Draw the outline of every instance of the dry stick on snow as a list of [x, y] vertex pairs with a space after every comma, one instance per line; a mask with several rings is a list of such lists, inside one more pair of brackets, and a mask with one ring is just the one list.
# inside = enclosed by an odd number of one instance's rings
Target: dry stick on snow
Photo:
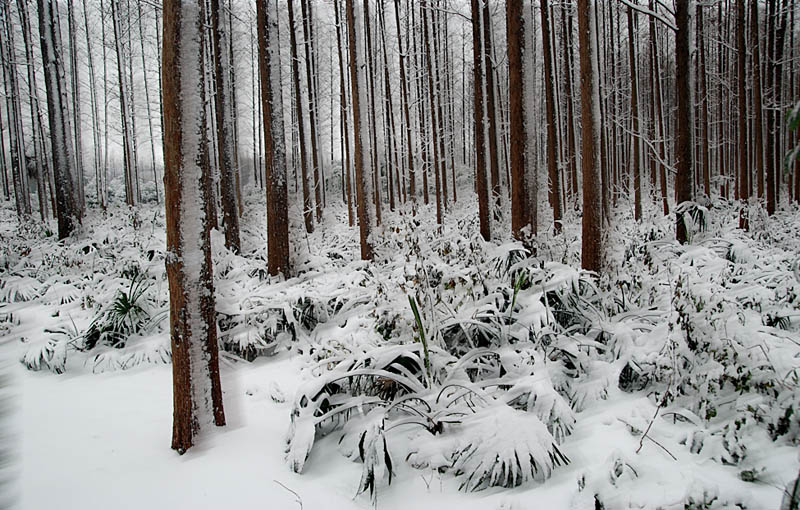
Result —
[[278, 480], [273, 480], [273, 482], [277, 484], [295, 496], [295, 500], [298, 505], [299, 505], [301, 510], [303, 510], [303, 503], [301, 498], [298, 494], [298, 493], [289, 488]]

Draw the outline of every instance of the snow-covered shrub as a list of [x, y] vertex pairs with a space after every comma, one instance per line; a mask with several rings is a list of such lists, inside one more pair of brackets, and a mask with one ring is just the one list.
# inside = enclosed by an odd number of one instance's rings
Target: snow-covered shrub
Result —
[[146, 275], [139, 268], [125, 270], [123, 275], [130, 278], [127, 290], [118, 290], [111, 303], [107, 306], [96, 316], [83, 336], [85, 349], [90, 350], [96, 346], [102, 344], [120, 348], [124, 346], [130, 337], [141, 332], [150, 324], [151, 316], [148, 303], [148, 293], [152, 284]]

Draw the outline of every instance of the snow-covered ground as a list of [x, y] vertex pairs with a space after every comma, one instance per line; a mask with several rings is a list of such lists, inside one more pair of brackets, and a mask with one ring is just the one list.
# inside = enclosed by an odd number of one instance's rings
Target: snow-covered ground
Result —
[[[595, 297], [577, 289], [586, 280], [577, 270], [579, 219], [570, 218], [564, 236], [539, 249], [538, 259], [514, 259], [520, 247], [512, 243], [486, 245], [477, 239], [472, 205], [460, 202], [440, 234], [425, 213], [415, 217], [386, 214], [374, 265], [357, 262], [357, 231], [349, 229], [337, 203], [313, 236], [301, 235], [301, 223], [293, 224], [293, 261], [301, 274], [283, 283], [266, 278], [264, 201], [251, 194], [243, 224], [243, 256], [230, 255], [215, 239], [217, 308], [237, 325], [228, 334], [247, 344], [258, 327], [278, 328], [276, 321], [258, 322], [266, 311], [284, 307], [297, 336], [282, 335], [277, 355], [248, 362], [233, 354], [222, 355], [222, 380], [227, 427], [205, 432], [195, 447], [181, 457], [171, 450], [172, 391], [163, 260], [163, 211], [146, 205], [135, 214], [116, 207], [107, 216], [91, 213], [81, 238], [59, 246], [34, 223], [19, 227], [8, 203], [0, 213], [0, 334], [12, 361], [12, 430], [16, 438], [16, 491], [19, 508], [306, 508], [344, 509], [373, 507], [368, 493], [358, 494], [363, 464], [346, 459], [347, 441], [338, 444], [342, 428], [316, 440], [301, 475], [291, 471], [284, 460], [292, 415], [303, 392], [353, 356], [368, 356], [383, 345], [416, 345], [408, 294], [417, 296], [430, 339], [434, 365], [441, 360], [442, 376], [419, 394], [430, 403], [455, 380], [487, 398], [502, 401], [506, 384], [495, 390], [452, 369], [455, 359], [443, 346], [446, 327], [492, 310], [516, 319], [489, 323], [501, 331], [500, 356], [529, 354], [532, 368], [571, 408], [560, 411], [574, 417], [574, 425], [558, 446], [570, 464], [554, 468], [551, 478], [472, 492], [459, 491], [465, 477], [440, 466], [457, 461], [445, 452], [471, 429], [453, 424], [437, 435], [405, 426], [384, 427], [394, 478], [377, 477], [377, 507], [385, 509], [429, 508], [444, 509], [614, 508], [779, 508], [784, 488], [799, 473], [797, 413], [783, 423], [787, 429], [770, 437], [788, 407], [798, 412], [797, 376], [800, 369], [800, 284], [795, 276], [800, 216], [795, 208], [771, 220], [755, 219], [753, 235], [735, 230], [736, 211], [723, 203], [709, 212], [708, 228], [687, 248], [680, 248], [669, 239], [669, 219], [638, 227], [622, 215], [611, 237], [612, 281]], [[105, 308], [138, 277], [148, 282], [143, 307], [150, 319], [121, 346], [80, 344]], [[547, 298], [579, 296], [596, 309], [584, 316], [588, 328], [563, 329]], [[512, 432], [497, 423], [479, 430], [483, 442], [504, 449], [531, 431]], [[516, 285], [502, 265], [511, 260], [556, 294]], [[620, 390], [619, 376], [633, 360], [649, 378], [640, 388]], [[304, 309], [314, 319], [293, 312], [304, 297], [315, 305]], [[411, 467], [427, 450], [426, 468]], [[438, 465], [431, 452], [446, 453]]]

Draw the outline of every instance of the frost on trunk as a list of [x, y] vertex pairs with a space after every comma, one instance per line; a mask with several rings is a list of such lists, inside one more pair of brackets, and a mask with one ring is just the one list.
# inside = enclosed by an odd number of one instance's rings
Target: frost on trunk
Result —
[[55, 11], [57, 7], [55, 0], [38, 0], [39, 23], [44, 69], [54, 173], [55, 179], [56, 208], [60, 240], [67, 237], [76, 229], [80, 219], [80, 210], [75, 199], [73, 172], [72, 141], [66, 118], [67, 106], [62, 57], [60, 42], [59, 29], [55, 22]]
[[604, 268], [604, 238], [602, 212], [602, 182], [600, 164], [600, 118], [599, 69], [597, 60], [596, 31], [596, 24], [592, 2], [588, 0], [578, 0], [581, 90], [582, 126], [583, 217], [582, 222], [582, 267], [587, 270], [599, 272]]
[[192, 446], [195, 434], [209, 424], [225, 425], [218, 363], [213, 280], [210, 247], [210, 229], [206, 214], [204, 176], [210, 169], [206, 133], [205, 95], [203, 84], [203, 52], [202, 48], [203, 0], [190, 1], [166, 0], [164, 4], [163, 91], [165, 121], [165, 195], [167, 226], [167, 246], [166, 265], [170, 291], [170, 321], [173, 363], [173, 400], [174, 406], [172, 448], [182, 453]]
[[[374, 214], [372, 199], [374, 195], [372, 176], [373, 172], [370, 154], [370, 133], [367, 113], [364, 109], [369, 103], [366, 94], [366, 64], [364, 58], [363, 25], [360, 13], [364, 12], [361, 6], [363, 0], [346, 0], [346, 11], [349, 40], [350, 67], [354, 128], [355, 165], [357, 200], [357, 210], [359, 222], [361, 247], [361, 255], [363, 260], [373, 260], [373, 251], [371, 243], [371, 227]], [[357, 9], [354, 4], [358, 5]]]
[[281, 273], [288, 275], [289, 265], [288, 199], [287, 194], [286, 159], [281, 81], [281, 70], [278, 21], [277, 0], [267, 2], [258, 2], [257, 7], [259, 72], [261, 77], [261, 96], [264, 127], [264, 138], [266, 150], [268, 225], [268, 262], [270, 274], [275, 275]]
[[234, 107], [231, 101], [230, 86], [230, 76], [227, 66], [223, 66], [223, 52], [230, 34], [226, 31], [224, 23], [220, 23], [220, 13], [219, 0], [211, 0], [211, 5], [213, 57], [215, 111], [218, 143], [217, 147], [221, 197], [223, 217], [223, 226], [226, 247], [236, 252], [240, 252], [239, 218], [236, 191], [236, 175], [238, 171], [236, 167], [234, 131], [230, 112]]

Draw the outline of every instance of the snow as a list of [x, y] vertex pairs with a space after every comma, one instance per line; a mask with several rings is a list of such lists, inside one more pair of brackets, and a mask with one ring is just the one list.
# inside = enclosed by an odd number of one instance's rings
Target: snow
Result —
[[[84, 329], [129, 281], [119, 270], [137, 263], [149, 283], [145, 304], [153, 317], [168, 307], [164, 265], [164, 219], [160, 206], [140, 205], [142, 227], [132, 230], [129, 210], [111, 205], [107, 217], [90, 209], [83, 238], [59, 245], [32, 222], [19, 230], [10, 203], [0, 208], [2, 287], [0, 341], [13, 343], [9, 361], [42, 352], [48, 343], [59, 349], [58, 359], [45, 355], [37, 373], [16, 362], [10, 368], [16, 388], [17, 488], [20, 508], [228, 508], [307, 508], [356, 509], [372, 507], [371, 489], [383, 509], [428, 508], [457, 509], [594, 508], [595, 496], [608, 508], [676, 508], [717, 498], [715, 507], [779, 508], [783, 487], [796, 478], [799, 464], [796, 446], [784, 436], [774, 441], [749, 410], [768, 420], [798, 396], [795, 388], [777, 399], [751, 391], [716, 394], [715, 383], [727, 368], [723, 360], [694, 357], [681, 343], [681, 303], [703, 303], [703, 310], [687, 316], [699, 342], [721, 349], [736, 347], [741, 367], [752, 367], [753, 382], [781, 379], [789, 389], [798, 366], [795, 260], [798, 249], [798, 210], [784, 211], [769, 220], [772, 227], [746, 235], [736, 229], [736, 207], [719, 201], [711, 211], [707, 231], [697, 233], [686, 249], [671, 241], [671, 218], [640, 226], [621, 214], [611, 236], [611, 263], [620, 282], [627, 282], [624, 310], [611, 314], [604, 307], [624, 293], [595, 286], [576, 268], [579, 222], [568, 216], [564, 236], [547, 260], [515, 259], [520, 246], [510, 241], [497, 245], [480, 241], [474, 207], [464, 201], [457, 203], [439, 234], [432, 205], [421, 206], [415, 218], [387, 212], [386, 222], [397, 227], [379, 237], [374, 265], [359, 261], [358, 231], [347, 227], [345, 207], [336, 201], [307, 243], [294, 239], [292, 256], [298, 276], [280, 280], [258, 275], [266, 260], [264, 196], [254, 191], [245, 194], [241, 255], [225, 250], [220, 233], [211, 233], [218, 311], [250, 320], [273, 308], [285, 311], [297, 337], [282, 336], [276, 355], [248, 363], [231, 354], [221, 353], [223, 395], [228, 426], [204, 430], [194, 447], [181, 457], [170, 449], [172, 406], [168, 321], [163, 318], [129, 338], [125, 348], [102, 346], [82, 352], [61, 340]], [[439, 409], [464, 411], [467, 392], [479, 393], [491, 406], [472, 398], [477, 411], [435, 435], [366, 402], [381, 400], [380, 396], [331, 393], [331, 400], [354, 406], [350, 421], [325, 435], [313, 432], [313, 414], [296, 421], [292, 460], [303, 459], [302, 474], [295, 474], [286, 460], [287, 438], [299, 397], [320, 392], [332, 378], [371, 375], [399, 381], [433, 403], [444, 384], [471, 388], [442, 395]], [[654, 363], [653, 378], [668, 372], [672, 353], [697, 362], [693, 372], [674, 374], [688, 395], [659, 407], [663, 386], [625, 393], [617, 382], [628, 362]], [[391, 363], [404, 352], [421, 357], [407, 295], [418, 294], [434, 367], [447, 367], [449, 379], [430, 394], [411, 368]], [[504, 342], [455, 359], [444, 351], [442, 335], [454, 323], [500, 332]], [[586, 302], [579, 308], [591, 329], [571, 333], [558, 328], [557, 302], [575, 294]], [[498, 289], [485, 295], [480, 289], [503, 274], [529, 270], [532, 286], [520, 289], [513, 307]], [[454, 474], [453, 465], [476, 474], [465, 489], [511, 476], [522, 483], [512, 489], [490, 487], [475, 493], [458, 489], [469, 477]], [[513, 453], [528, 450], [534, 460], [548, 459], [554, 446], [570, 461], [531, 471], [525, 457], [517, 461]], [[549, 339], [547, 348], [523, 347], [530, 331]], [[487, 358], [495, 353], [508, 374], [492, 374]], [[764, 322], [767, 313], [788, 318], [785, 329]], [[708, 419], [700, 397], [715, 401], [717, 417]], [[294, 314], [299, 299], [309, 299], [308, 317]], [[291, 232], [302, 232], [302, 214], [291, 215]], [[452, 314], [435, 301], [432, 288], [452, 304]], [[476, 366], [488, 374], [479, 384], [469, 383]], [[748, 418], [739, 430], [727, 426], [735, 416]], [[341, 361], [361, 360], [352, 371]], [[495, 316], [519, 320], [480, 322]], [[505, 464], [491, 463], [497, 451]]]
[[202, 147], [202, 139], [205, 123], [204, 119], [203, 65], [201, 31], [203, 24], [202, 11], [197, 3], [185, 2], [181, 4], [180, 44], [179, 51], [182, 108], [181, 131], [184, 137], [181, 145], [182, 157], [180, 172], [181, 193], [180, 212], [181, 224], [179, 245], [187, 316], [190, 338], [182, 340], [189, 342], [189, 362], [193, 395], [192, 400], [198, 423], [202, 427], [213, 422], [211, 387], [209, 372], [210, 354], [205, 343], [207, 327], [201, 311], [208, 290], [200, 276], [209, 271], [205, 259], [204, 247], [207, 242], [205, 204], [203, 188], [202, 167], [208, 164], [208, 147]]

